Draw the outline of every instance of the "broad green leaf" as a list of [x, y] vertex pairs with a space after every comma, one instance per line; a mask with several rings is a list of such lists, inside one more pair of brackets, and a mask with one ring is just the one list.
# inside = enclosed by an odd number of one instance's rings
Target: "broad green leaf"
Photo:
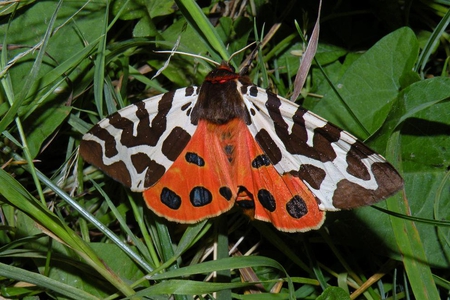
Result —
[[53, 134], [56, 130], [67, 117], [71, 111], [71, 107], [67, 106], [63, 106], [59, 107], [52, 107], [44, 109], [41, 114], [38, 113], [38, 118], [31, 120], [25, 124], [25, 128], [28, 128], [27, 133], [26, 131], [28, 146], [29, 146], [31, 155], [33, 158], [37, 156], [41, 148], [41, 146], [51, 134]]
[[174, 12], [176, 7], [175, 2], [174, 0], [155, 0], [151, 1], [145, 1], [146, 3], [147, 10], [151, 18], [154, 18], [162, 16], [168, 15]]
[[[427, 261], [423, 243], [416, 226], [413, 222], [392, 216], [390, 219], [394, 234], [397, 243], [398, 249], [402, 256], [402, 261], [408, 278], [415, 296], [419, 299], [439, 299], [439, 294], [435, 282], [432, 275], [431, 267]], [[410, 214], [410, 207], [408, 199], [403, 191], [385, 202], [388, 209], [398, 213]], [[394, 166], [400, 167], [401, 152], [397, 146], [400, 139], [400, 131], [395, 131], [388, 142], [387, 153], [387, 158], [395, 161]]]
[[447, 100], [450, 96], [450, 78], [436, 77], [414, 83], [401, 92], [393, 110], [380, 130], [373, 138], [374, 142], [372, 144], [377, 149], [385, 149], [388, 138], [394, 130], [401, 128], [402, 140], [401, 138], [402, 147], [403, 167], [405, 172], [418, 172], [425, 171], [441, 175], [445, 173], [450, 160], [450, 153], [442, 150], [450, 146], [448, 136], [448, 131], [450, 127], [450, 121], [447, 112], [450, 108], [450, 104]]
[[[364, 207], [351, 211], [346, 211], [327, 214], [330, 233], [331, 236], [337, 238], [336, 242], [344, 243], [361, 249], [361, 253], [371, 253], [379, 255], [388, 256], [400, 261], [403, 255], [399, 252], [390, 222], [390, 216], [371, 207]], [[412, 216], [432, 220], [438, 217], [445, 219], [450, 213], [450, 197], [446, 194], [438, 195], [439, 186], [445, 178], [443, 174], [438, 174], [414, 172], [403, 176], [406, 183], [406, 190], [410, 205]], [[450, 247], [444, 240], [440, 239], [435, 226], [418, 222], [414, 222], [419, 232], [425, 252], [428, 263], [433, 266], [441, 268], [450, 268], [447, 258]], [[439, 215], [435, 216], [436, 213], [435, 206], [436, 199], [440, 199], [439, 206]], [[441, 227], [440, 231], [448, 236], [450, 232], [449, 228]], [[386, 202], [381, 202], [377, 206], [387, 208]], [[337, 222], [332, 222], [336, 219], [340, 220]]]
[[134, 1], [126, 0], [116, 0], [112, 2], [112, 14], [117, 15], [120, 11], [121, 13], [119, 17], [119, 18], [123, 20], [132, 20], [140, 18], [146, 15], [145, 6], [145, 1], [143, 0], [132, 0]]
[[158, 33], [153, 23], [152, 19], [148, 18], [148, 16], [143, 16], [138, 22], [134, 28], [133, 32], [133, 36], [138, 37], [152, 37], [157, 35]]
[[2, 6], [0, 12], [0, 16], [4, 16], [8, 15], [12, 13], [20, 8], [23, 8], [24, 6], [31, 5], [35, 2], [37, 1], [35, 0], [25, 0], [27, 1], [13, 2], [6, 2], [3, 4], [2, 2]]
[[391, 108], [393, 101], [397, 98], [398, 92], [407, 86], [402, 86], [403, 78], [410, 75], [418, 54], [418, 44], [413, 32], [408, 28], [401, 28], [382, 39], [350, 65], [339, 80], [335, 81], [337, 90], [351, 111], [361, 123], [359, 124], [341, 102], [332, 89], [323, 91], [324, 98], [319, 101], [314, 108], [314, 112], [322, 116], [337, 125], [344, 128], [360, 138], [364, 139], [377, 130], [383, 123]]
[[[401, 143], [403, 175], [405, 182], [406, 195], [409, 205], [406, 210], [397, 207], [394, 211], [399, 213], [406, 214], [410, 212], [412, 216], [434, 220], [450, 215], [450, 196], [446, 193], [437, 193], [445, 180], [450, 159], [450, 154], [442, 150], [450, 147], [447, 131], [450, 126], [447, 112], [450, 108], [450, 104], [447, 100], [450, 96], [450, 79], [437, 77], [411, 84], [401, 92], [396, 103], [386, 122], [374, 138], [376, 149], [387, 149], [387, 138], [391, 136], [395, 130], [401, 129]], [[427, 288], [432, 290], [430, 281], [420, 277], [428, 272], [426, 266], [413, 264], [426, 260], [429, 264], [443, 268], [448, 268], [448, 254], [450, 250], [448, 243], [439, 237], [438, 233], [432, 225], [416, 222], [414, 228], [408, 220], [397, 220], [382, 213], [369, 208], [361, 208], [353, 212], [359, 220], [349, 223], [344, 228], [342, 222], [330, 230], [339, 230], [340, 238], [355, 243], [366, 246], [368, 251], [375, 249], [400, 260], [404, 258], [411, 265], [410, 270], [422, 269], [421, 273], [418, 277], [409, 274], [411, 282], [417, 279], [427, 283]], [[392, 199], [377, 205], [391, 209], [396, 200]], [[391, 218], [399, 223], [393, 230], [391, 226]], [[440, 228], [439, 232], [448, 235], [448, 228]], [[405, 234], [405, 229], [412, 232]], [[397, 229], [398, 235], [394, 234]]]
[[112, 11], [114, 15], [118, 14], [121, 9], [120, 19], [125, 20], [132, 20], [148, 16], [151, 18], [153, 18], [170, 14], [174, 12], [175, 2], [174, 0], [153, 0], [149, 1], [143, 0], [114, 0], [112, 7]]
[[317, 296], [317, 300], [350, 300], [350, 298], [349, 294], [342, 289], [338, 287], [328, 287], [318, 298]]

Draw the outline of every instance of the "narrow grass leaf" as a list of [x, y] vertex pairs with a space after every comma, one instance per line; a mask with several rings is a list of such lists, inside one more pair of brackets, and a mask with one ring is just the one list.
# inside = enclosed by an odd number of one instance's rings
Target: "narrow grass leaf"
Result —
[[[144, 249], [144, 246], [128, 226], [125, 220], [122, 216], [118, 209], [114, 205], [109, 197], [99, 185], [95, 181], [91, 181], [96, 188], [104, 198], [115, 217], [120, 224], [125, 233], [129, 236], [133, 243], [139, 249], [141, 253], [147, 253], [146, 249]], [[115, 243], [119, 248], [123, 249], [127, 249], [126, 253], [132, 251], [125, 243], [121, 242], [119, 244]], [[148, 269], [147, 264], [142, 265], [147, 272], [153, 269]], [[139, 259], [138, 263], [141, 261]]]
[[287, 274], [282, 265], [276, 261], [272, 259], [264, 257], [252, 256], [243, 256], [239, 257], [235, 257], [225, 258], [220, 260], [210, 261], [194, 265], [181, 268], [176, 270], [172, 270], [164, 273], [155, 274], [148, 277], [153, 280], [158, 280], [174, 278], [185, 276], [189, 276], [195, 274], [208, 273], [221, 270], [236, 269], [250, 267], [255, 267], [262, 266], [271, 267], [277, 269], [281, 271], [285, 274]]
[[[416, 299], [439, 299], [440, 297], [435, 284], [430, 267], [427, 262], [426, 254], [417, 229], [413, 222], [395, 217], [390, 219], [399, 250], [402, 255], [403, 263]], [[388, 209], [403, 214], [408, 214], [410, 210], [407, 198], [404, 193], [399, 193], [386, 202]], [[399, 148], [400, 142], [400, 132], [396, 130], [389, 140], [386, 157], [390, 162], [397, 162], [400, 160]], [[399, 169], [398, 163], [394, 164]]]
[[14, 102], [10, 104], [11, 106], [8, 112], [3, 117], [0, 123], [0, 132], [3, 132], [6, 128], [14, 119], [18, 111], [29, 92], [32, 84], [36, 81], [41, 64], [47, 48], [48, 42], [52, 34], [53, 28], [58, 12], [62, 5], [62, 1], [59, 1], [51, 18], [45, 34], [39, 45], [39, 50], [29, 75], [26, 78], [21, 90], [18, 95], [14, 98]]
[[[135, 292], [127, 285], [106, 266], [92, 249], [77, 235], [69, 228], [56, 216], [40, 203], [36, 201], [32, 195], [18, 182], [2, 169], [0, 169], [0, 194], [14, 206], [18, 208], [35, 220], [41, 225], [48, 230], [48, 234], [66, 244], [80, 255], [91, 266], [121, 291], [126, 295], [130, 295]], [[51, 181], [36, 170], [38, 177], [42, 180], [43, 176], [48, 182], [42, 181], [46, 184]]]
[[223, 290], [248, 287], [254, 284], [252, 283], [217, 283], [203, 282], [188, 280], [172, 280], [168, 281], [164, 281], [156, 284], [149, 288], [140, 291], [134, 296], [145, 296], [162, 295], [160, 294], [169, 295], [200, 295], [204, 294], [211, 293]]
[[19, 268], [12, 266], [6, 264], [0, 263], [0, 276], [12, 279], [19, 281], [33, 284], [46, 289], [54, 291], [70, 299], [84, 299], [88, 300], [90, 299], [95, 300], [99, 298], [84, 291], [50, 278], [45, 276], [38, 273], [32, 272]]
[[435, 49], [437, 44], [438, 44], [441, 37], [444, 33], [447, 27], [450, 22], [450, 11], [449, 9], [439, 23], [434, 29], [419, 57], [414, 69], [422, 74], [426, 67], [429, 59]]
[[104, 74], [105, 70], [105, 60], [107, 28], [107, 23], [109, 11], [109, 1], [106, 1], [107, 7], [105, 11], [103, 26], [103, 33], [98, 44], [95, 63], [94, 84], [94, 96], [95, 102], [97, 109], [97, 111], [102, 118], [103, 116], [103, 92], [105, 80]]
[[201, 9], [195, 1], [187, 0], [177, 0], [175, 1], [180, 8], [185, 11], [184, 15], [191, 24], [209, 43], [220, 55], [224, 60], [228, 60], [229, 56], [225, 46], [221, 40], [219, 35]]

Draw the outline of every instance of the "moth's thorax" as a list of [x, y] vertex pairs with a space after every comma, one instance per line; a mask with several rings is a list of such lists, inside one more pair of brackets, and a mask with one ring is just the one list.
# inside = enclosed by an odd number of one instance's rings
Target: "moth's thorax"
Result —
[[241, 85], [249, 85], [251, 82], [248, 77], [235, 73], [233, 68], [226, 63], [222, 63], [219, 67], [212, 71], [206, 76], [205, 80], [200, 89], [197, 103], [192, 113], [192, 120], [195, 125], [200, 118], [216, 124], [224, 124], [235, 118], [239, 118], [244, 120], [248, 124], [250, 120], [248, 112], [244, 103], [240, 89]]

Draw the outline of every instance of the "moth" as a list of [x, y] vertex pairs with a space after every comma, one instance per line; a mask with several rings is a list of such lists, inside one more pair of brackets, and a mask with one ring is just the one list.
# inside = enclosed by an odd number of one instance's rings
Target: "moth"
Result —
[[348, 132], [342, 130], [322, 118], [290, 101], [254, 85], [247, 75], [237, 73], [229, 63], [224, 62], [207, 75], [202, 85], [183, 88], [144, 100], [124, 108], [102, 120], [83, 136], [79, 150], [83, 158], [135, 192], [142, 192], [147, 206], [158, 215], [179, 223], [193, 223], [220, 215], [237, 205], [252, 219], [270, 222], [279, 230], [287, 232], [303, 232], [321, 227], [325, 218], [325, 212], [358, 207], [375, 203], [392, 195], [402, 188], [403, 180], [394, 167]]

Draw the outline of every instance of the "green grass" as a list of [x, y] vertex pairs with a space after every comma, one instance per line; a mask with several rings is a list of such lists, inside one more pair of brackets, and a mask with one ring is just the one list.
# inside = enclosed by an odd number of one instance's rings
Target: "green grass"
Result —
[[[0, 229], [0, 295], [5, 298], [44, 297], [76, 299], [136, 297], [190, 299], [196, 294], [201, 299], [287, 299], [291, 298], [322, 299], [438, 299], [447, 297], [450, 289], [449, 173], [450, 159], [450, 80], [448, 76], [448, 35], [444, 32], [450, 20], [449, 8], [440, 2], [413, 3], [401, 10], [398, 3], [381, 1], [377, 4], [354, 7], [347, 1], [324, 3], [318, 50], [299, 103], [364, 140], [396, 166], [405, 179], [405, 190], [376, 206], [329, 214], [322, 230], [300, 234], [280, 233], [268, 224], [249, 221], [237, 209], [215, 219], [188, 226], [172, 223], [156, 216], [146, 208], [140, 194], [131, 192], [85, 162], [76, 154], [81, 136], [103, 117], [129, 104], [169, 90], [200, 83], [213, 66], [200, 59], [175, 55], [160, 76], [152, 78], [168, 59], [168, 54], [156, 54], [154, 50], [170, 50], [180, 37], [178, 50], [209, 57], [219, 62], [256, 40], [265, 40], [250, 71], [253, 82], [288, 98], [293, 90], [293, 81], [299, 65], [299, 54], [305, 47], [297, 31], [294, 19], [308, 37], [315, 22], [317, 2], [255, 1], [250, 1], [239, 15], [214, 17], [209, 12], [219, 4], [202, 2], [202, 8], [188, 0], [168, 1], [28, 1], [0, 4], [2, 46], [0, 78], [0, 150]], [[234, 56], [232, 63], [238, 67], [250, 51]], [[228, 251], [234, 246], [237, 250], [229, 256]]]

